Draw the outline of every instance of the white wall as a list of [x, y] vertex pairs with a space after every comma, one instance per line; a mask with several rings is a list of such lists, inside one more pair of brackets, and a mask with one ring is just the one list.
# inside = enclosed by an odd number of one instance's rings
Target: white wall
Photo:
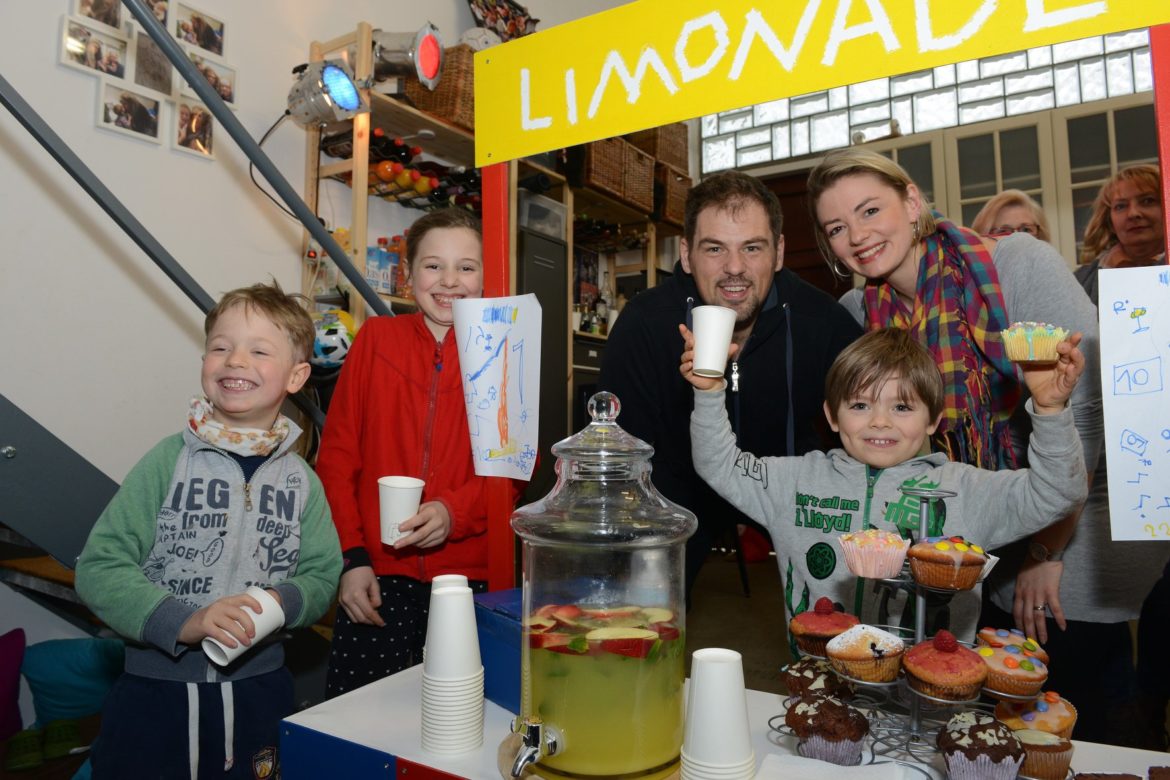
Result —
[[[202, 315], [25, 131], [6, 110], [0, 121], [0, 392], [117, 481], [152, 444], [181, 425], [188, 398], [198, 391], [198, 363], [202, 347]], [[224, 132], [216, 140], [216, 161], [198, 159], [170, 149], [173, 103], [163, 109], [164, 145], [158, 146], [95, 128], [98, 79], [58, 64], [62, 19], [76, 0], [5, 0], [0, 11], [0, 72], [211, 296], [273, 276], [287, 289], [299, 289], [300, 226], [279, 213], [248, 181], [246, 159]], [[227, 23], [224, 58], [239, 70], [237, 117], [257, 139], [285, 109], [291, 67], [306, 60], [309, 41], [343, 35], [361, 18], [388, 30], [413, 30], [429, 18], [451, 42], [474, 21], [463, 0], [442, 0], [425, 4], [394, 0], [335, 0], [325, 3], [302, 0], [200, 0], [194, 5]], [[303, 181], [304, 133], [287, 121], [263, 147], [299, 192]], [[529, 0], [526, 7], [547, 26], [621, 4], [618, 0]], [[343, 211], [344, 197], [322, 201], [321, 214]]]

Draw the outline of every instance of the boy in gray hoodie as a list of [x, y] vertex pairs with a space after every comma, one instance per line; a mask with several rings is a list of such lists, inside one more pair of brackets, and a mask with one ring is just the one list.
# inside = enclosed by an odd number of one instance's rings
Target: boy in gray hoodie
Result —
[[[685, 346], [679, 371], [694, 386], [695, 405], [691, 420], [693, 456], [698, 474], [725, 499], [768, 529], [777, 553], [789, 620], [824, 596], [869, 623], [913, 625], [913, 601], [905, 591], [855, 577], [847, 568], [834, 536], [876, 527], [916, 539], [919, 531], [919, 500], [900, 493], [902, 486], [949, 490], [958, 494], [931, 518], [929, 535], [961, 536], [985, 548], [995, 548], [1028, 535], [1064, 517], [1086, 498], [1087, 480], [1080, 444], [1067, 402], [1085, 366], [1078, 333], [1058, 347], [1059, 361], [1049, 366], [1024, 368], [1023, 374], [1032, 397], [1025, 404], [1034, 426], [1028, 447], [1028, 469], [993, 472], [949, 461], [943, 453], [923, 454], [943, 412], [943, 382], [931, 354], [903, 330], [891, 328], [870, 332], [842, 351], [827, 375], [824, 409], [830, 425], [841, 437], [843, 448], [796, 457], [758, 457], [738, 449], [725, 411], [723, 379], [698, 376], [692, 373], [694, 338], [682, 325]], [[960, 639], [973, 640], [979, 606], [979, 587], [973, 591], [928, 599], [928, 634], [947, 627]]]
[[162, 440], [134, 466], [92, 530], [76, 567], [76, 589], [87, 606], [128, 641], [125, 671], [107, 697], [93, 757], [93, 777], [243, 778], [276, 775], [278, 722], [293, 711], [292, 680], [279, 642], [264, 642], [225, 667], [211, 665], [199, 646], [209, 636], [229, 647], [252, 645], [256, 629], [244, 606], [259, 614], [263, 606], [245, 591], [250, 585], [265, 588], [281, 606], [287, 627], [309, 626], [329, 608], [341, 570], [340, 546], [319, 479], [292, 447], [301, 430], [279, 411], [288, 394], [298, 391], [307, 378], [315, 328], [305, 309], [275, 283], [230, 291], [206, 317], [200, 395], [192, 400], [183, 430]]

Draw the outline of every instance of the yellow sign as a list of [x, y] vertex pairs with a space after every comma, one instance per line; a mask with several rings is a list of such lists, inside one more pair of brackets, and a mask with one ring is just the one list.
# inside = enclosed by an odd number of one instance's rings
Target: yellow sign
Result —
[[1170, 22], [1170, 3], [1166, 0], [654, 0], [641, 0], [491, 48], [475, 55], [476, 164], [480, 166], [726, 110], [843, 85], [1070, 40]]

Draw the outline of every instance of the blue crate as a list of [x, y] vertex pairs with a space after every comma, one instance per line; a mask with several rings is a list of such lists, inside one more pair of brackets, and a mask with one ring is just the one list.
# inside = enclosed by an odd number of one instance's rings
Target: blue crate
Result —
[[480, 652], [485, 672], [485, 695], [488, 700], [514, 713], [519, 713], [521, 668], [520, 648], [522, 632], [522, 591], [518, 588], [476, 595], [474, 599]]

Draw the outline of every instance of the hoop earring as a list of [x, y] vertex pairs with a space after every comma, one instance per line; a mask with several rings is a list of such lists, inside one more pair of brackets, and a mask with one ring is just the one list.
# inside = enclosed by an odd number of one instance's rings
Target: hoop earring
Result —
[[912, 226], [912, 242], [916, 244], [918, 243], [921, 237], [921, 231], [918, 219], [911, 222]]
[[846, 279], [850, 278], [852, 274], [852, 270], [837, 257], [833, 257], [829, 264], [831, 270], [835, 275], [841, 279]]

